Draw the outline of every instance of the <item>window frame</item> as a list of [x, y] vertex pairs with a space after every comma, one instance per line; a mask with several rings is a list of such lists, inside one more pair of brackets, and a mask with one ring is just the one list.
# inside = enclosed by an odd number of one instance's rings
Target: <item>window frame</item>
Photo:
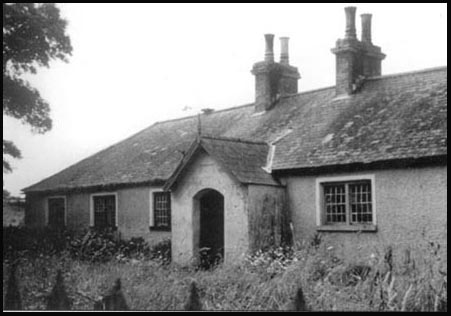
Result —
[[[151, 207], [152, 209], [150, 228], [150, 230], [161, 231], [171, 231], [172, 223], [172, 209], [171, 196], [171, 192], [161, 191], [151, 191], [152, 201]], [[168, 197], [168, 226], [164, 226], [158, 225], [158, 223], [156, 215], [156, 196], [159, 195], [167, 195]]]
[[113, 227], [108, 227], [113, 229], [114, 230], [118, 229], [119, 224], [118, 221], [118, 193], [116, 192], [103, 192], [101, 193], [94, 193], [90, 195], [90, 227], [95, 229], [96, 228], [95, 223], [94, 202], [94, 198], [96, 197], [105, 196], [114, 196], [115, 200], [115, 226]]
[[56, 196], [51, 196], [47, 197], [46, 201], [45, 218], [45, 225], [48, 226], [49, 226], [50, 220], [49, 222], [50, 216], [50, 208], [49, 210], [50, 205], [49, 200], [54, 199], [63, 199], [64, 201], [64, 227], [67, 227], [67, 197], [64, 195], [54, 195]]
[[[376, 214], [377, 216], [375, 181], [375, 174], [367, 174], [365, 175], [339, 176], [325, 177], [320, 177], [316, 179], [316, 223], [318, 231], [364, 231], [373, 232], [377, 231], [377, 221]], [[350, 184], [359, 182], [362, 181], [369, 181], [371, 188], [371, 199], [372, 219], [372, 223], [351, 223], [351, 214], [348, 188]], [[345, 184], [346, 200], [346, 223], [326, 223], [325, 199], [324, 194], [324, 186], [328, 184], [334, 185]]]

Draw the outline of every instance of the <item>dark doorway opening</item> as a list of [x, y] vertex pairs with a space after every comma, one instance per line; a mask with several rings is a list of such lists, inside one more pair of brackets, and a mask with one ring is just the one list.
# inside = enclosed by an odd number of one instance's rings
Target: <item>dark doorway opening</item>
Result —
[[222, 261], [224, 257], [224, 196], [215, 190], [208, 190], [202, 194], [202, 195], [199, 199], [200, 221], [199, 251], [201, 268], [209, 268], [216, 265]]

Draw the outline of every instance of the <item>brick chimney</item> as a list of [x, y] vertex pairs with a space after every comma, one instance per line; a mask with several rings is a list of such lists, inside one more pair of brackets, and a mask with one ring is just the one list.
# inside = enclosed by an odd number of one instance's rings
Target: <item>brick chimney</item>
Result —
[[381, 62], [385, 55], [381, 53], [380, 47], [373, 45], [371, 41], [371, 14], [362, 14], [362, 41], [358, 40], [356, 34], [355, 19], [356, 7], [346, 7], [345, 10], [346, 19], [345, 38], [337, 40], [335, 48], [331, 50], [336, 56], [336, 95], [350, 95], [357, 92], [363, 82], [364, 78], [381, 75]]
[[298, 92], [298, 85], [297, 83], [300, 76], [297, 68], [289, 65], [288, 38], [284, 37], [280, 38], [281, 42], [281, 56], [280, 63], [274, 62], [274, 53], [273, 48], [274, 34], [265, 34], [265, 44], [266, 44], [264, 61], [255, 63], [251, 71], [255, 78], [255, 111], [258, 112], [268, 111], [276, 104], [280, 97], [290, 94], [294, 94]]

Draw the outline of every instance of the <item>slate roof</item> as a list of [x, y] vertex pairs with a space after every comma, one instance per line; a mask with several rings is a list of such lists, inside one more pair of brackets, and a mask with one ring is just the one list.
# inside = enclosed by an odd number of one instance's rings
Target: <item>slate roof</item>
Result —
[[164, 189], [167, 190], [173, 186], [187, 165], [196, 157], [195, 155], [201, 148], [216, 161], [240, 183], [250, 184], [281, 185], [278, 181], [273, 178], [271, 174], [263, 169], [267, 164], [268, 154], [270, 150], [270, 146], [264, 142], [258, 142], [240, 139], [225, 138], [212, 136], [202, 136], [194, 141], [192, 146], [180, 164], [177, 170], [165, 184]]
[[[272, 170], [281, 170], [301, 168], [313, 168], [331, 165], [344, 165], [354, 163], [369, 163], [377, 161], [440, 156], [447, 155], [447, 67], [430, 69], [367, 79], [360, 91], [348, 98], [335, 98], [335, 87], [331, 87], [305, 92], [282, 98], [272, 110], [262, 113], [255, 113], [253, 104], [246, 105], [201, 115], [203, 134], [224, 138], [243, 139], [276, 145], [272, 163]], [[163, 184], [174, 172], [197, 135], [197, 116], [156, 123], [144, 130], [24, 190], [25, 192], [70, 189], [121, 184]], [[215, 152], [220, 152], [218, 146], [211, 144]], [[237, 155], [233, 154], [229, 161], [235, 161]]]

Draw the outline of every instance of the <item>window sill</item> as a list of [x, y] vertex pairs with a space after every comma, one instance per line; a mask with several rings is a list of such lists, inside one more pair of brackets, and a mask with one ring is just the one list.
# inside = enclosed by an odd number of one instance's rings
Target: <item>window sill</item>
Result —
[[159, 227], [155, 226], [153, 227], [149, 227], [149, 230], [152, 231], [165, 231], [169, 232], [171, 231], [171, 227]]
[[323, 225], [317, 227], [317, 231], [324, 232], [376, 232], [377, 230], [377, 226], [375, 225]]

